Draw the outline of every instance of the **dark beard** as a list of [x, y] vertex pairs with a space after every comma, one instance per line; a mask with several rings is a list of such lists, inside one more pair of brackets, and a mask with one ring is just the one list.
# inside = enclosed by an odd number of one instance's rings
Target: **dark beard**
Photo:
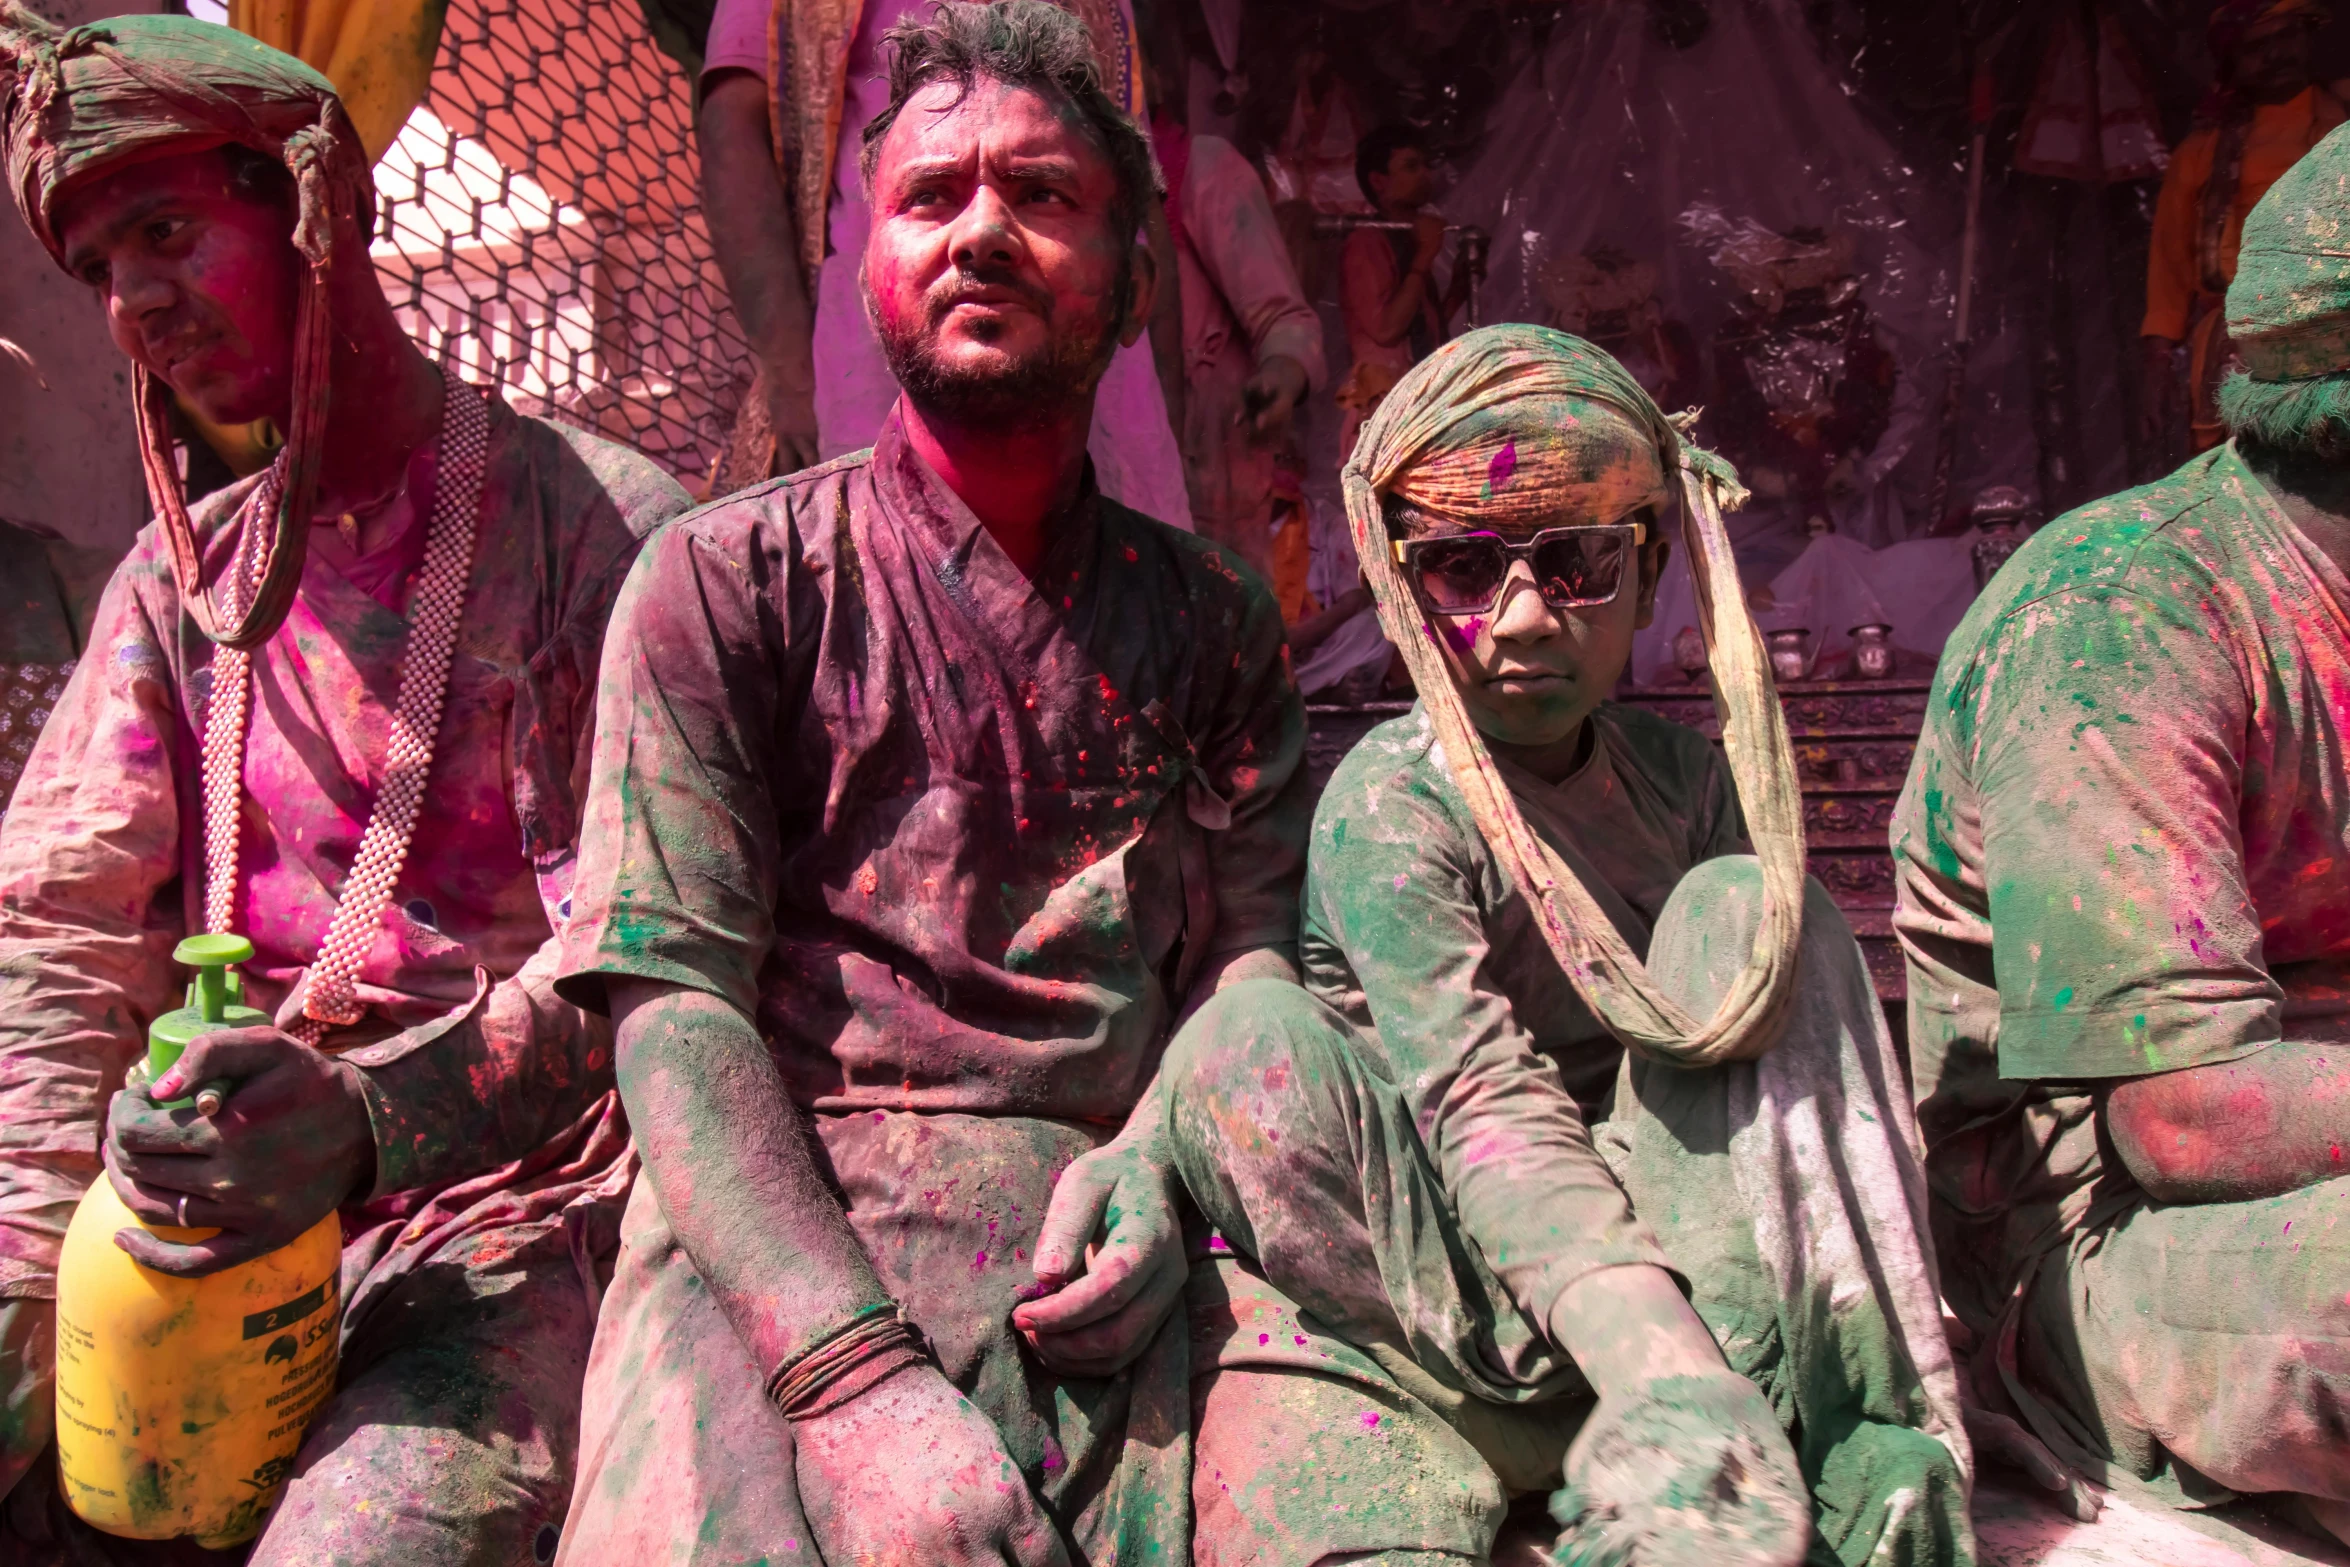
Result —
[[[1048, 351], [1001, 369], [975, 370], [947, 366], [936, 351], [937, 331], [953, 303], [951, 288], [946, 297], [927, 301], [923, 324], [914, 332], [894, 332], [884, 324], [867, 293], [867, 313], [895, 380], [915, 407], [968, 427], [1007, 430], [1044, 423], [1094, 391], [1118, 347], [1117, 322], [1107, 323], [1095, 337], [1063, 330], [1047, 312]], [[1124, 298], [1132, 280], [1122, 271], [1115, 296]]]

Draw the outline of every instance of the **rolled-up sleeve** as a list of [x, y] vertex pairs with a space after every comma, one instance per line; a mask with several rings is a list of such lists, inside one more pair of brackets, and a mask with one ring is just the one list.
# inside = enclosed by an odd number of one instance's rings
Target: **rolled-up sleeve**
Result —
[[558, 994], [591, 1010], [606, 1011], [605, 976], [622, 975], [708, 992], [753, 1015], [760, 968], [773, 945], [780, 848], [771, 757], [786, 680], [766, 649], [762, 628], [790, 564], [763, 541], [748, 505], [672, 523], [649, 541], [622, 591], [604, 642], [592, 775], [577, 879], [556, 982]]
[[2057, 595], [2014, 610], [1986, 641], [1970, 680], [1954, 694], [1981, 801], [1984, 873], [2000, 1007], [1998, 1057], [2004, 1078], [2079, 1080], [2141, 1075], [2238, 1058], [2280, 1038], [2283, 995], [2264, 964], [2260, 920], [2245, 878], [2238, 813], [2252, 694], [2213, 609], [2158, 593], [2104, 590]]

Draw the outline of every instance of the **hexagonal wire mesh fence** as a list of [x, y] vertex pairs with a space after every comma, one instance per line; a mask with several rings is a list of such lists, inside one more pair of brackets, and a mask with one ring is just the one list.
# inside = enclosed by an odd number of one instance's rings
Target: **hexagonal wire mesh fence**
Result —
[[750, 360], [715, 263], [699, 205], [690, 88], [682, 70], [656, 47], [636, 6], [607, 0], [450, 0], [429, 96], [376, 168], [380, 213], [374, 255], [389, 298], [416, 339], [471, 382], [499, 384], [517, 409], [572, 424], [634, 446], [695, 487], [708, 474], [750, 376]]

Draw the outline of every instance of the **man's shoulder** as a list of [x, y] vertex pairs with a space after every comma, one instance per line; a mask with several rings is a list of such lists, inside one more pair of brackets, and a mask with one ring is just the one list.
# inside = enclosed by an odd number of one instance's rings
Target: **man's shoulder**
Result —
[[559, 494], [573, 487], [564, 482], [567, 475], [585, 479], [583, 501], [598, 495], [607, 500], [628, 532], [641, 541], [662, 523], [691, 507], [693, 498], [674, 477], [653, 460], [633, 448], [569, 424], [514, 411], [514, 433], [534, 469], [553, 477]]
[[1398, 802], [1412, 802], [1408, 808], [1451, 818], [1455, 786], [1444, 765], [1432, 723], [1422, 705], [1416, 703], [1410, 711], [1372, 727], [1339, 761], [1322, 793], [1315, 814], [1316, 840], [1339, 831], [1337, 823], [1358, 820], [1392, 810]]
[[729, 551], [750, 547], [780, 548], [789, 539], [791, 554], [825, 553], [830, 548], [830, 530], [803, 526], [802, 519], [822, 510], [840, 510], [829, 503], [841, 498], [844, 486], [863, 478], [871, 466], [870, 447], [721, 495], [681, 513], [663, 525], [648, 548], [681, 548], [688, 542]]
[[2166, 478], [2100, 500], [2057, 517], [2026, 540], [1972, 606], [1949, 640], [1950, 650], [1973, 649], [2007, 621], [2057, 600], [2096, 600], [2122, 595], [2165, 601], [2199, 601], [2227, 573], [2232, 519], [2239, 509], [2224, 483], [2237, 466], [2225, 447], [2200, 455]]

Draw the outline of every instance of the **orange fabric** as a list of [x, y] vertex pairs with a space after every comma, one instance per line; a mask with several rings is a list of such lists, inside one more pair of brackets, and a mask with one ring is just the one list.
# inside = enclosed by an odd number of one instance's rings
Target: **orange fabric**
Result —
[[1319, 612], [1322, 607], [1310, 591], [1311, 550], [1306, 514], [1294, 501], [1278, 501], [1281, 524], [1270, 536], [1269, 549], [1271, 566], [1270, 583], [1285, 624], [1293, 626]]
[[426, 94], [437, 49], [445, 5], [434, 0], [229, 0], [230, 26], [303, 61], [332, 81], [370, 159], [380, 159]]
[[[2218, 295], [2201, 302], [2195, 254], [2202, 193], [2211, 173], [2218, 130], [2207, 126], [2192, 132], [2176, 149], [2160, 190], [2150, 244], [2143, 334], [2182, 342], [2202, 311], [2218, 308]], [[2244, 219], [2267, 189], [2346, 116], [2344, 106], [2325, 89], [2314, 86], [2282, 104], [2257, 106], [2245, 143], [2239, 183], [2220, 246], [2224, 271], [2233, 278]]]

